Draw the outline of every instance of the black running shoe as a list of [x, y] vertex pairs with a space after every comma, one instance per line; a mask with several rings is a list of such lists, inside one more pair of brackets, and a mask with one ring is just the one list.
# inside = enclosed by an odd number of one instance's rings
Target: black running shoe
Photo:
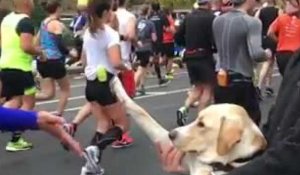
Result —
[[267, 97], [273, 97], [274, 95], [274, 90], [271, 88], [266, 88], [265, 93]]

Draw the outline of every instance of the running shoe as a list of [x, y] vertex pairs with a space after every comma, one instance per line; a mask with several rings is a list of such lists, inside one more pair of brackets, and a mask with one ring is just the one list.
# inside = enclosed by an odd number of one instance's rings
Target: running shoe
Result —
[[159, 86], [165, 86], [169, 84], [170, 82], [170, 80], [164, 79], [160, 79], [159, 82]]
[[118, 149], [128, 147], [132, 145], [134, 141], [135, 140], [131, 137], [130, 137], [128, 133], [124, 133], [126, 134], [123, 134], [122, 139], [120, 141], [116, 141], [112, 144], [112, 148]]
[[187, 116], [188, 112], [188, 108], [184, 107], [182, 107], [178, 109], [177, 112], [177, 122], [178, 126], [183, 126], [187, 123], [188, 115]]
[[26, 141], [22, 138], [21, 138], [16, 142], [8, 142], [8, 143], [6, 147], [6, 151], [11, 152], [25, 151], [33, 148], [33, 144]]
[[165, 77], [167, 80], [173, 80], [174, 78], [174, 77], [173, 73], [167, 73]]
[[84, 152], [84, 157], [86, 162], [84, 166], [82, 167], [81, 171], [81, 175], [102, 175], [104, 174], [104, 170], [99, 164], [99, 158], [100, 152], [97, 146], [90, 146], [86, 148]]
[[142, 87], [138, 90], [137, 91], [137, 96], [142, 96], [146, 95], [146, 91], [144, 86], [140, 86]]
[[267, 89], [266, 87], [265, 93], [267, 97], [273, 97], [274, 95], [274, 90], [272, 88], [268, 87]]

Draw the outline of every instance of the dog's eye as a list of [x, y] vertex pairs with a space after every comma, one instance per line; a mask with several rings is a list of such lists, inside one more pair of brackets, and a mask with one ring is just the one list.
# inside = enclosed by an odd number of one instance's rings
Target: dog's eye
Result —
[[201, 120], [199, 123], [198, 121], [198, 125], [197, 123], [198, 127], [202, 127], [200, 128], [205, 127], [205, 125]]

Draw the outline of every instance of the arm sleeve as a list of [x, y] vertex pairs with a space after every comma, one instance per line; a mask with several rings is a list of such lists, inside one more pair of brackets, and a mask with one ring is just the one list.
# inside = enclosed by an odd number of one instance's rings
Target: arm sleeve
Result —
[[211, 31], [210, 29], [211, 33], [211, 37], [212, 47], [212, 51], [215, 53], [217, 53], [217, 49], [214, 36], [213, 27], [214, 19], [215, 21], [216, 17], [217, 16], [213, 15], [211, 23]]
[[57, 46], [59, 50], [63, 55], [67, 55], [69, 52], [69, 51], [66, 46], [66, 45], [63, 40], [62, 34], [58, 34], [60, 35], [55, 35], [55, 39]]
[[262, 47], [262, 25], [260, 21], [258, 19], [254, 18], [249, 18], [247, 22], [248, 26], [247, 39], [248, 49], [250, 56], [254, 61], [259, 62], [265, 61], [265, 52], [263, 48]]
[[182, 23], [179, 27], [177, 32], [175, 34], [175, 40], [177, 44], [181, 46], [185, 46], [185, 27], [186, 23], [185, 18]]
[[267, 150], [262, 156], [252, 161], [244, 166], [234, 170], [227, 175], [255, 175], [253, 174], [262, 175], [281, 175], [285, 174], [287, 175], [296, 174], [300, 174], [300, 169], [299, 165], [300, 157], [300, 119], [297, 123], [288, 133], [290, 133], [285, 139], [281, 140], [275, 145]]
[[37, 113], [35, 112], [24, 111], [16, 109], [9, 109], [1, 107], [0, 108], [0, 130], [3, 131], [7, 131], [11, 132], [18, 131], [32, 130], [36, 130], [38, 129], [37, 118]]
[[111, 31], [109, 35], [107, 48], [110, 49], [108, 48], [112, 47], [116, 45], [119, 45], [120, 43], [120, 37], [118, 33], [114, 31], [113, 30], [112, 28]]
[[19, 36], [23, 33], [32, 34], [33, 36], [35, 32], [34, 25], [31, 19], [27, 18], [22, 19], [20, 22], [19, 22], [17, 26], [16, 31]]

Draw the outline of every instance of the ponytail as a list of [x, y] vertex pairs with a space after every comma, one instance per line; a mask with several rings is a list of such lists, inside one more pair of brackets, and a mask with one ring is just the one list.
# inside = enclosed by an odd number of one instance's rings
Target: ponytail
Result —
[[92, 35], [96, 33], [99, 26], [98, 22], [99, 18], [102, 18], [105, 11], [109, 11], [111, 8], [111, 0], [89, 0], [88, 6], [87, 9], [88, 18], [89, 26], [89, 31]]

